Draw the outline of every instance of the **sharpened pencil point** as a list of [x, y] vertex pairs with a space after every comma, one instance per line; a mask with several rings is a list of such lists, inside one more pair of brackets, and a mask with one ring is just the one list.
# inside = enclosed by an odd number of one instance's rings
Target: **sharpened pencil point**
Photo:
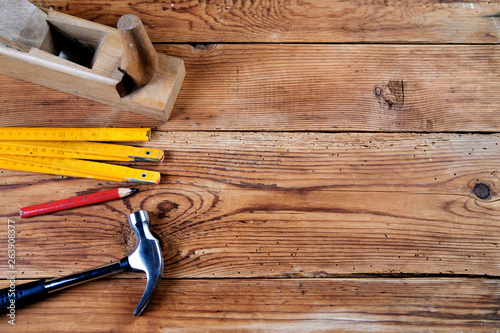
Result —
[[138, 191], [138, 189], [132, 188], [119, 188], [118, 191], [120, 198], [123, 198], [129, 196], [134, 193]]

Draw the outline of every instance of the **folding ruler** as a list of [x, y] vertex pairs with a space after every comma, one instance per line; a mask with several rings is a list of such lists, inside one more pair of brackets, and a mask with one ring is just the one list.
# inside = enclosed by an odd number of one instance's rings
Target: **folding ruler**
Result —
[[158, 149], [146, 148], [97, 142], [92, 141], [149, 141], [151, 134], [151, 129], [132, 128], [16, 128], [0, 128], [0, 168], [14, 170], [54, 174], [75, 177], [95, 178], [112, 181], [128, 181], [157, 184], [160, 180], [160, 172], [136, 169], [124, 166], [93, 161], [113, 161], [120, 162], [133, 161], [162, 162], [164, 157], [164, 152]]

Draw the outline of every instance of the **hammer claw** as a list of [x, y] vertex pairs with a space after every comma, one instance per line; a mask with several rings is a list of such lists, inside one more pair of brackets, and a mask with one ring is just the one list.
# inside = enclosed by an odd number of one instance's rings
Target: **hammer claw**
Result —
[[151, 300], [159, 288], [161, 279], [163, 274], [160, 274], [160, 276], [155, 278], [148, 275], [147, 276], [147, 284], [143, 295], [139, 303], [134, 312], [134, 316], [140, 316]]
[[139, 211], [128, 216], [130, 224], [136, 236], [136, 243], [135, 248], [128, 257], [128, 261], [130, 268], [134, 271], [142, 271], [146, 273], [147, 283], [144, 293], [133, 315], [139, 316], [143, 311], [159, 288], [163, 276], [164, 264], [160, 242], [152, 234], [149, 228], [150, 218], [147, 211]]

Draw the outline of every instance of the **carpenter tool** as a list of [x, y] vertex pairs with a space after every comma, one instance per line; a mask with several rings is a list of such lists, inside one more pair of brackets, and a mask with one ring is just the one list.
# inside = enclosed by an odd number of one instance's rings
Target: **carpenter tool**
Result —
[[123, 16], [118, 22], [117, 28], [113, 28], [51, 10], [37, 7], [26, 0], [1, 0], [0, 5], [0, 43], [0, 73], [75, 95], [134, 112], [145, 116], [167, 122], [185, 76], [185, 67], [182, 59], [157, 53], [151, 42], [139, 17], [128, 14]]
[[147, 281], [145, 291], [133, 315], [140, 316], [153, 297], [159, 288], [163, 275], [164, 264], [160, 242], [152, 234], [149, 229], [150, 221], [149, 215], [147, 211], [139, 211], [129, 215], [129, 223], [136, 236], [136, 242], [135, 249], [126, 257], [115, 263], [80, 273], [50, 280], [41, 280], [17, 286], [13, 289], [8, 287], [0, 291], [0, 311], [4, 312], [8, 311], [8, 307], [13, 303], [16, 309], [22, 306], [39, 300], [57, 291], [88, 281], [111, 275], [123, 271], [142, 271], [146, 273]]
[[162, 175], [159, 172], [132, 168], [119, 165], [76, 159], [32, 156], [0, 155], [0, 169], [4, 169], [33, 172], [52, 174], [74, 177], [92, 178], [116, 182], [125, 181], [152, 184], [159, 184]]
[[60, 200], [24, 207], [20, 209], [20, 217], [25, 218], [32, 217], [51, 213], [69, 209], [92, 205], [122, 198], [124, 198], [136, 192], [138, 189], [122, 188], [117, 188], [110, 190], [104, 191], [82, 195]]
[[68, 158], [109, 161], [137, 161], [160, 162], [164, 159], [164, 154], [163, 150], [122, 145], [91, 142], [51, 141], [0, 141], [0, 155], [9, 154], [32, 156], [38, 156]]
[[159, 172], [135, 169], [123, 166], [97, 162], [91, 160], [124, 162], [128, 161], [163, 162], [164, 155], [163, 150], [97, 142], [93, 141], [148, 141], [151, 136], [151, 129], [147, 128], [40, 128], [18, 127], [0, 127], [0, 169], [5, 169], [52, 174], [74, 177], [94, 178], [111, 181], [129, 181], [153, 184], [159, 183], [161, 176]]
[[0, 127], [0, 140], [3, 141], [64, 141], [149, 141], [151, 137], [151, 128], [67, 128], [45, 127]]

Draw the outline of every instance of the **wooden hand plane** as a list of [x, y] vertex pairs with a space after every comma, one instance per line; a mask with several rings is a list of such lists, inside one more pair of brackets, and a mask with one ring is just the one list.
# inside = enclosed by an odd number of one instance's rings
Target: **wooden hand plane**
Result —
[[156, 52], [139, 18], [130, 14], [122, 16], [118, 21], [117, 28], [113, 28], [68, 15], [37, 7], [25, 0], [1, 0], [0, 5], [0, 73], [68, 93], [127, 110], [162, 121], [167, 121], [185, 76], [184, 60]]

